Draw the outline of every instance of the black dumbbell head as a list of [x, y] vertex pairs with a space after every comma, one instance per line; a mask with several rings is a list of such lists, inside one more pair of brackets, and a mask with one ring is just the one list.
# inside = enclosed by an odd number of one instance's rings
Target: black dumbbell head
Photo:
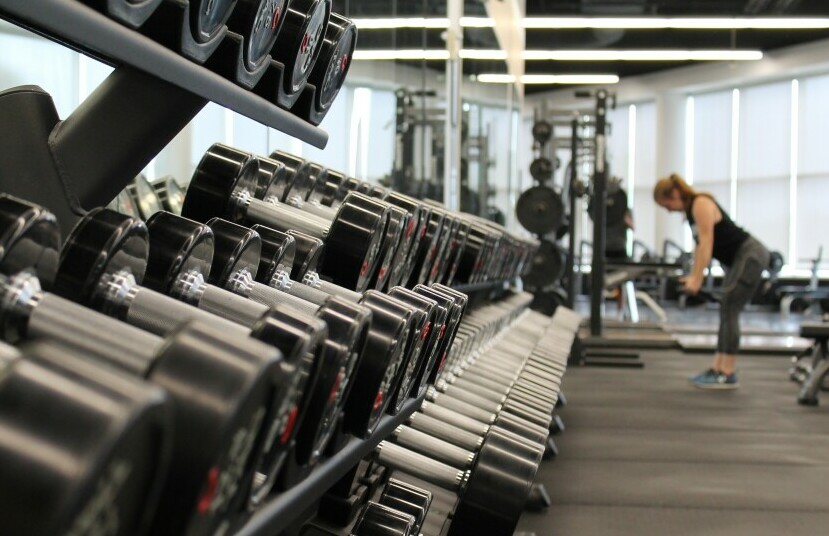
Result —
[[273, 51], [276, 60], [283, 64], [285, 68], [283, 82], [283, 90], [290, 95], [294, 95], [303, 89], [321, 50], [321, 46], [326, 27], [331, 13], [331, 0], [291, 0], [290, 9], [286, 11], [284, 23]]
[[244, 200], [256, 195], [259, 179], [259, 166], [258, 159], [247, 153], [223, 144], [214, 144], [205, 154], [196, 169], [189, 186], [182, 209], [182, 216], [204, 223], [214, 217], [221, 217], [236, 221], [241, 218], [241, 211]]
[[47, 289], [52, 286], [58, 267], [60, 244], [60, 229], [53, 214], [41, 207], [4, 194], [0, 198], [0, 274], [13, 275], [24, 270], [31, 270], [38, 278], [42, 286]]
[[228, 27], [233, 31], [243, 36], [245, 45], [243, 51], [246, 69], [250, 71], [256, 71], [268, 59], [283, 22], [288, 0], [239, 0], [237, 5], [228, 21]]
[[55, 283], [55, 292], [63, 297], [98, 308], [104, 304], [97, 304], [97, 288], [103, 278], [122, 271], [130, 274], [139, 285], [143, 279], [149, 252], [148, 229], [143, 221], [103, 208], [97, 208], [87, 213], [76, 225], [67, 239], [60, 256], [60, 264]]
[[280, 200], [284, 198], [284, 193], [287, 182], [287, 170], [285, 165], [281, 162], [269, 158], [259, 157], [259, 165], [258, 180], [255, 197], [259, 199], [265, 199], [269, 197], [276, 197]]
[[213, 260], [208, 281], [213, 285], [224, 287], [227, 281], [236, 274], [244, 270], [254, 279], [258, 270], [261, 251], [261, 240], [258, 233], [246, 227], [218, 218], [214, 218], [206, 222], [214, 234], [214, 249]]
[[322, 240], [294, 230], [289, 230], [288, 234], [294, 238], [296, 246], [296, 254], [291, 272], [291, 279], [301, 281], [309, 272], [316, 272], [325, 252], [324, 245]]
[[281, 200], [285, 200], [289, 196], [297, 195], [303, 199], [307, 199], [308, 195], [316, 188], [316, 183], [318, 175], [315, 173], [311, 163], [303, 159], [283, 151], [276, 151], [271, 154], [270, 158], [281, 163], [285, 166], [286, 174], [285, 181], [281, 192], [282, 194]]
[[336, 13], [332, 12], [321, 48], [320, 57], [309, 78], [309, 83], [314, 84], [316, 91], [314, 98], [313, 113], [308, 117], [313, 124], [318, 124], [329, 110], [341, 88], [349, 70], [357, 40], [357, 29], [352, 21]]
[[292, 269], [296, 255], [296, 240], [292, 235], [257, 224], [252, 226], [251, 230], [259, 234], [261, 241], [261, 252], [256, 280], [267, 285], [277, 273], [284, 272], [290, 273]]
[[146, 271], [144, 277], [144, 284], [148, 287], [168, 295], [172, 287], [182, 274], [194, 271], [206, 278], [209, 274], [213, 257], [213, 233], [208, 226], [168, 212], [157, 212], [145, 222], [149, 232], [150, 247]]

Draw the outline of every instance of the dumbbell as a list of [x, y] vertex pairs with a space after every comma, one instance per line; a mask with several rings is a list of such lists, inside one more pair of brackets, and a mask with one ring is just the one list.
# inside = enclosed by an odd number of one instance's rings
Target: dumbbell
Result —
[[[498, 430], [493, 430], [486, 436], [469, 469], [456, 468], [387, 441], [382, 441], [375, 451], [373, 460], [382, 465], [403, 471], [434, 484], [457, 493], [458, 497], [448, 534], [477, 534], [512, 535], [522, 512], [544, 450], [540, 446], [534, 450], [526, 444]], [[515, 455], [515, 452], [533, 452], [525, 457]]]
[[415, 519], [413, 515], [370, 500], [361, 511], [356, 523], [349, 533], [349, 536], [417, 536], [418, 533], [415, 528]]
[[[248, 299], [254, 293], [267, 296], [277, 291], [253, 281], [260, 262], [260, 238], [255, 232], [222, 220], [212, 221], [210, 227], [167, 212], [158, 212], [147, 223], [150, 240], [150, 253], [144, 280], [148, 287], [207, 309], [229, 319], [249, 318], [249, 326], [258, 326], [268, 313], [269, 306], [294, 305], [283, 300], [253, 301]], [[369, 312], [359, 310], [347, 303], [332, 300], [321, 307], [298, 309], [325, 321], [329, 338], [320, 345], [320, 350], [311, 353], [308, 369], [318, 369], [313, 388], [307, 392], [303, 405], [305, 417], [299, 426], [293, 456], [300, 467], [309, 468], [316, 464], [331, 437], [349, 385], [348, 380], [362, 351], [358, 345], [365, 341]]]
[[441, 230], [435, 253], [427, 269], [424, 270], [420, 273], [425, 277], [424, 283], [429, 284], [438, 282], [439, 275], [444, 272], [447, 254], [454, 244], [457, 245], [457, 236], [460, 225], [460, 219], [456, 214], [446, 210], [443, 206], [436, 202], [425, 199], [426, 203], [432, 206], [433, 214], [440, 211], [444, 216], [444, 224]]
[[350, 194], [340, 207], [336, 218], [330, 221], [310, 216], [295, 208], [253, 198], [259, 178], [259, 162], [254, 156], [216, 143], [205, 155], [196, 170], [187, 192], [182, 215], [203, 223], [214, 217], [222, 217], [237, 223], [261, 224], [279, 230], [294, 229], [325, 241], [325, 254], [320, 266], [321, 272], [337, 284], [359, 292], [366, 289], [379, 260], [379, 252], [389, 211], [371, 199]]
[[245, 69], [250, 72], [255, 72], [270, 60], [272, 50], [283, 23], [288, 0], [237, 0], [237, 4], [227, 22], [228, 28], [239, 35], [243, 36], [244, 42], [242, 51]]
[[220, 337], [211, 329], [195, 324], [181, 327], [164, 340], [41, 290], [37, 274], [43, 274], [46, 282], [54, 280], [60, 239], [57, 224], [53, 216], [39, 207], [0, 195], [0, 226], [3, 230], [0, 287], [4, 295], [1, 320], [5, 339], [47, 339], [81, 352], [96, 361], [148, 380], [166, 389], [175, 404], [176, 439], [173, 445], [173, 466], [178, 473], [165, 484], [155, 526], [158, 533], [181, 533], [185, 528], [199, 534], [225, 526], [234, 509], [249, 496], [251, 468], [262, 454], [265, 436], [285, 420], [277, 411], [284, 406], [283, 399], [294, 396], [280, 371], [281, 355], [277, 350], [253, 340], [224, 334]]
[[[320, 166], [281, 151], [272, 153], [271, 158], [285, 165], [285, 173], [275, 173], [269, 180], [260, 173], [260, 189], [264, 181], [269, 183], [259, 197], [263, 199], [275, 198], [305, 212], [332, 221], [337, 215], [337, 210], [321, 204], [321, 200], [324, 194], [322, 190], [327, 172]], [[378, 267], [373, 273], [367, 286], [380, 290], [384, 289], [391, 274], [393, 263], [396, 259], [396, 254], [400, 247], [406, 231], [413, 232], [409, 225], [412, 216], [408, 211], [380, 200], [389, 209], [389, 218], [385, 228], [384, 235], [378, 255], [380, 259]]]
[[439, 240], [441, 240], [444, 230], [444, 226], [449, 224], [446, 220], [445, 214], [439, 211], [432, 210], [429, 216], [428, 222], [422, 239], [420, 245], [413, 258], [414, 260], [408, 280], [405, 286], [411, 287], [421, 283], [426, 283], [439, 249]]
[[136, 535], [146, 533], [153, 518], [161, 487], [168, 470], [172, 435], [171, 403], [161, 389], [100, 366], [95, 366], [70, 350], [40, 342], [22, 347], [22, 354], [11, 346], [0, 344], [0, 456], [0, 504], [4, 504], [3, 533], [9, 536], [65, 534], [114, 533]]
[[398, 251], [392, 263], [391, 272], [388, 282], [388, 287], [402, 285], [408, 281], [414, 268], [415, 259], [426, 231], [431, 213], [431, 208], [415, 199], [395, 192], [390, 192], [384, 197], [385, 201], [408, 212], [412, 216], [405, 231], [404, 239], [400, 244]]
[[147, 267], [148, 242], [146, 226], [141, 222], [105, 209], [96, 209], [87, 214], [75, 228], [63, 249], [55, 289], [62, 296], [86, 305], [158, 335], [167, 335], [186, 321], [197, 320], [228, 336], [254, 337], [280, 349], [290, 364], [298, 369], [293, 377], [295, 389], [303, 393], [300, 404], [293, 406], [284, 430], [276, 442], [268, 440], [273, 449], [255, 483], [258, 497], [273, 483], [273, 468], [282, 462], [285, 449], [292, 445], [298, 428], [302, 423], [308, 399], [323, 372], [324, 364], [332, 362], [330, 351], [324, 344], [328, 331], [323, 320], [296, 311], [268, 310], [251, 329], [137, 284]]
[[336, 13], [332, 13], [328, 23], [321, 47], [320, 55], [308, 79], [309, 83], [314, 85], [316, 89], [312, 97], [307, 91], [298, 103], [296, 112], [304, 119], [314, 125], [319, 125], [330, 109], [340, 90], [349, 70], [357, 38], [357, 29], [352, 21]]
[[468, 303], [468, 297], [464, 294], [453, 291], [449, 293], [443, 290], [423, 285], [416, 285], [413, 290], [417, 294], [433, 300], [447, 311], [446, 321], [438, 334], [439, 339], [436, 346], [434, 358], [429, 361], [433, 364], [430, 370], [424, 370], [422, 375], [418, 382], [419, 388], [422, 388], [423, 384], [434, 382], [444, 368], [449, 350], [453, 344]]
[[194, 39], [198, 43], [204, 44], [213, 41], [222, 32], [224, 27], [232, 12], [236, 6], [238, 0], [191, 0], [189, 3], [190, 23]]
[[450, 286], [456, 282], [462, 284], [470, 284], [478, 282], [482, 274], [489, 244], [489, 237], [486, 228], [472, 221], [466, 236], [466, 241], [458, 256], [458, 260], [451, 278], [441, 282]]
[[390, 478], [386, 483], [381, 493], [378, 503], [389, 508], [411, 515], [414, 519], [412, 530], [412, 534], [420, 534], [420, 532], [432, 502], [432, 493], [422, 488], [410, 484], [394, 478]]
[[320, 53], [323, 39], [331, 12], [331, 0], [291, 0], [289, 7], [285, 12], [283, 26], [271, 51], [273, 58], [284, 66], [277, 99], [280, 106], [291, 109], [300, 97]]

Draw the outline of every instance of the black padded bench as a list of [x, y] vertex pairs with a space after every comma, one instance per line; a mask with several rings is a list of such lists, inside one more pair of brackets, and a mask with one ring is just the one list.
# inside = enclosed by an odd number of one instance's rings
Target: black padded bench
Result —
[[798, 397], [798, 403], [805, 405], [818, 405], [818, 393], [829, 370], [829, 323], [805, 323], [800, 326], [800, 337], [816, 340], [812, 349], [812, 356], [811, 371], [804, 381]]

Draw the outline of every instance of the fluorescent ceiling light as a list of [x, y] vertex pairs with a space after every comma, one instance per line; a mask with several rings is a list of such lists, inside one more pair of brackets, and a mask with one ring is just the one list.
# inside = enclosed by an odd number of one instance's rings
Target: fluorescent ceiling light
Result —
[[545, 50], [525, 50], [522, 54], [524, 60], [591, 61], [741, 61], [762, 59], [763, 55], [761, 51], [755, 50]]
[[414, 17], [412, 18], [356, 18], [352, 20], [359, 30], [386, 29], [419, 28], [444, 29], [448, 28], [449, 22], [448, 18], [432, 18]]
[[484, 83], [511, 83], [515, 82], [515, 76], [507, 74], [479, 74], [476, 78], [477, 82]]
[[355, 60], [442, 60], [444, 61], [449, 59], [449, 52], [446, 50], [421, 50], [416, 49], [414, 50], [355, 50], [352, 57]]
[[[619, 82], [619, 77], [616, 75], [600, 74], [558, 74], [554, 75], [534, 74], [526, 74], [521, 76], [521, 82], [524, 84], [614, 84]], [[483, 83], [512, 83], [516, 80], [513, 75], [505, 74], [481, 74], [477, 76], [477, 81]]]
[[829, 28], [829, 18], [734, 18], [696, 17], [692, 18], [622, 17], [540, 17], [523, 19], [523, 28], [538, 29], [689, 29], [820, 29]]
[[[829, 29], [829, 18], [795, 18], [773, 17], [762, 18], [714, 17], [678, 17], [674, 18], [652, 17], [531, 17], [522, 19], [523, 28], [534, 29], [719, 29], [724, 30], [739, 29]], [[412, 18], [357, 18], [352, 20], [360, 30], [413, 28], [420, 29], [447, 29], [449, 24], [448, 18], [439, 17], [433, 18], [414, 17]], [[485, 17], [461, 17], [461, 27], [478, 28], [495, 27], [494, 19]]]
[[488, 49], [490, 50], [482, 49], [463, 49], [459, 51], [460, 58], [465, 59], [492, 60], [507, 60], [507, 54], [504, 50]]

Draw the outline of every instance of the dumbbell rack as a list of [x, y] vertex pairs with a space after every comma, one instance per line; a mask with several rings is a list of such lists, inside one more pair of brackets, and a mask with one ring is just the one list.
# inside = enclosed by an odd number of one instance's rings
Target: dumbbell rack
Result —
[[[12, 150], [0, 152], [4, 173], [0, 183], [0, 190], [43, 205], [55, 213], [67, 233], [74, 224], [81, 210], [108, 203], [189, 123], [209, 100], [319, 148], [326, 146], [328, 137], [326, 133], [269, 101], [98, 12], [77, 0], [0, 0], [0, 17], [27, 29], [114, 66], [116, 71], [56, 129], [54, 139], [47, 139], [54, 125], [27, 124], [27, 129], [15, 128], [14, 120], [0, 125], [0, 149], [10, 144], [12, 149], [26, 146], [26, 154], [16, 155]], [[10, 141], [3, 138], [4, 131], [18, 139], [33, 131], [28, 139]], [[0, 117], [10, 117], [4, 109]]]
[[289, 527], [310, 506], [317, 500], [363, 458], [369, 454], [381, 441], [387, 437], [412, 414], [420, 407], [425, 397], [425, 393], [418, 398], [408, 401], [399, 415], [383, 417], [375, 431], [369, 438], [361, 440], [354, 438], [339, 452], [321, 464], [303, 481], [272, 499], [254, 515], [237, 536], [267, 536], [279, 533]]

